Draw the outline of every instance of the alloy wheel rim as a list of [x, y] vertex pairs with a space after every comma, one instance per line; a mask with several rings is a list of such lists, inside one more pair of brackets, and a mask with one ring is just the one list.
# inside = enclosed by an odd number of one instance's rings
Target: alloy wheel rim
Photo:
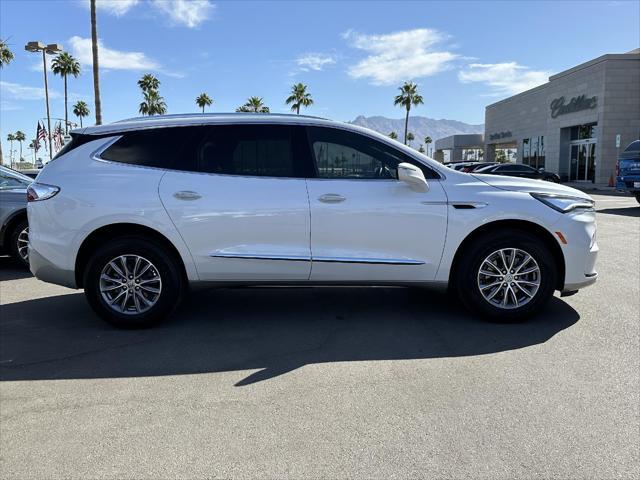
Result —
[[126, 254], [114, 258], [105, 265], [100, 274], [100, 293], [107, 306], [116, 312], [128, 315], [136, 315], [146, 312], [156, 304], [162, 292], [162, 280], [158, 269], [147, 259], [141, 256], [133, 254]]
[[515, 248], [504, 248], [493, 252], [484, 259], [480, 266], [477, 276], [477, 284], [480, 292], [484, 299], [493, 306], [503, 309], [514, 309], [522, 307], [531, 301], [535, 296], [540, 287], [541, 281], [541, 274], [539, 266], [535, 259], [524, 250]]
[[26, 262], [28, 259], [29, 228], [26, 227], [18, 234], [17, 239], [17, 251], [22, 260]]

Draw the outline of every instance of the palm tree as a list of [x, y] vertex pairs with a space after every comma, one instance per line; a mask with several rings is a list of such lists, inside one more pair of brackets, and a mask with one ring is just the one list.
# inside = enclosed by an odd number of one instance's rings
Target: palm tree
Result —
[[[13, 54], [9, 48], [6, 40], [0, 39], [0, 69], [12, 62], [14, 58]], [[0, 165], [3, 164], [2, 142], [0, 142]], [[13, 136], [12, 133], [8, 135]]]
[[72, 56], [66, 52], [62, 52], [52, 61], [52, 72], [56, 75], [62, 76], [64, 80], [64, 94], [65, 116], [65, 135], [68, 131], [68, 100], [67, 79], [68, 75], [72, 75], [77, 78], [80, 73], [80, 63]]
[[158, 91], [160, 85], [160, 81], [156, 77], [151, 74], [145, 74], [137, 83], [140, 88], [141, 88], [143, 92], [147, 92], [153, 90]]
[[307, 92], [307, 86], [302, 83], [299, 83], [292, 86], [291, 95], [287, 98], [285, 102], [287, 105], [291, 104], [291, 110], [296, 112], [296, 115], [300, 113], [300, 106], [308, 107], [314, 103], [313, 99], [311, 98], [311, 94]]
[[90, 0], [91, 33], [92, 37], [92, 48], [93, 70], [94, 96], [95, 105], [96, 125], [102, 125], [101, 104], [99, 78], [98, 44], [97, 24], [96, 13], [96, 0]]
[[237, 108], [235, 112], [241, 112], [264, 113], [269, 113], [270, 111], [269, 107], [265, 106], [263, 103], [263, 97], [253, 97], [249, 98], [245, 104]]
[[424, 139], [424, 141], [427, 146], [427, 153], [428, 155], [429, 146], [432, 142], [432, 138], [430, 136], [426, 136]]
[[405, 124], [404, 143], [407, 144], [408, 127], [409, 113], [412, 106], [423, 104], [423, 100], [422, 96], [418, 94], [416, 84], [412, 82], [406, 82], [398, 89], [402, 92], [394, 98], [394, 105], [401, 105], [405, 107], [406, 111]]
[[213, 100], [205, 93], [201, 93], [195, 100], [196, 104], [201, 108], [202, 108], [202, 113], [204, 113], [204, 110], [206, 106], [211, 106], [213, 102]]
[[394, 131], [393, 131], [389, 133], [389, 137], [392, 139], [397, 140], [398, 137], [396, 132]]
[[162, 115], [166, 113], [167, 109], [166, 104], [163, 97], [155, 90], [150, 90], [145, 92], [144, 93], [144, 101], [140, 103], [139, 109], [139, 113], [143, 115]]
[[421, 153], [425, 153], [425, 149], [423, 145], [421, 143], [418, 150]]
[[15, 140], [19, 142], [20, 146], [20, 161], [22, 161], [23, 160], [22, 155], [22, 142], [26, 140], [26, 138], [25, 134], [21, 131], [17, 131], [15, 134]]
[[9, 48], [6, 40], [0, 39], [0, 68], [1, 68], [8, 64], [12, 62], [14, 58], [14, 54], [12, 52]]
[[411, 143], [415, 138], [414, 134], [410, 132], [406, 135], [406, 139], [405, 144], [411, 144]]
[[16, 139], [15, 135], [11, 133], [10, 132], [7, 136], [7, 140], [10, 144], [10, 162], [12, 162], [13, 148], [13, 141], [17, 140]]
[[73, 113], [79, 118], [80, 122], [80, 126], [82, 129], [82, 118], [88, 116], [90, 112], [89, 111], [88, 105], [83, 101], [79, 101], [74, 105], [73, 109]]

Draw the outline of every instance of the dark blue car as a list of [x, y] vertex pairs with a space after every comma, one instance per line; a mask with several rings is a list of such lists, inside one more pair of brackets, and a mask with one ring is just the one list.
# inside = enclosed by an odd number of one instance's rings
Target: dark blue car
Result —
[[625, 150], [620, 154], [617, 162], [616, 171], [617, 175], [616, 180], [616, 189], [620, 191], [628, 192], [634, 195], [637, 201], [640, 203], [640, 140], [636, 140], [627, 146]]

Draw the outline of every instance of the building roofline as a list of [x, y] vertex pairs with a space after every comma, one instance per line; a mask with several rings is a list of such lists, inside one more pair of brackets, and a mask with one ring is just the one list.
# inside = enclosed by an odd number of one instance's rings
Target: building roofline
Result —
[[489, 108], [522, 96], [525, 96], [543, 89], [547, 87], [549, 83], [555, 80], [593, 66], [602, 62], [610, 60], [640, 60], [640, 49], [636, 49], [629, 52], [620, 54], [605, 54], [593, 59], [550, 76], [545, 83], [528, 90], [519, 93], [485, 106]]

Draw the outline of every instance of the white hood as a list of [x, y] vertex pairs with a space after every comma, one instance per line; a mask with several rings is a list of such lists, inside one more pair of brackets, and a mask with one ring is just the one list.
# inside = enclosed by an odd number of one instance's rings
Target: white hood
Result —
[[511, 191], [516, 191], [545, 193], [570, 196], [593, 200], [588, 194], [574, 188], [548, 181], [506, 176], [480, 174], [472, 174], [476, 179], [494, 187]]

